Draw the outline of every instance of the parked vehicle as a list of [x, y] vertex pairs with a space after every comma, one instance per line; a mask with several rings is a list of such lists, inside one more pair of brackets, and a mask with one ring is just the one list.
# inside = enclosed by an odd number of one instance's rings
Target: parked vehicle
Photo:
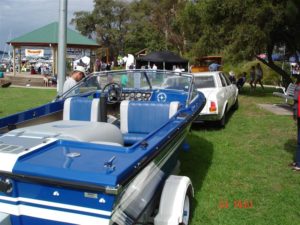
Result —
[[224, 127], [226, 123], [226, 114], [231, 108], [236, 109], [238, 108], [238, 89], [236, 85], [231, 83], [227, 76], [221, 71], [217, 71], [215, 72], [208, 72], [196, 73], [194, 74], [195, 78], [195, 87], [205, 95], [206, 99], [206, 104], [204, 108], [200, 113], [196, 121], [196, 122], [205, 121], [217, 121], [221, 127]]
[[[213, 63], [215, 63], [221, 66], [222, 66], [222, 57], [220, 56], [205, 56], [200, 58], [199, 58], [195, 60], [195, 64], [192, 66], [191, 67], [191, 72], [194, 73], [204, 72], [209, 71], [209, 65]], [[222, 70], [222, 67], [220, 67], [219, 70]]]
[[[192, 183], [188, 177], [174, 175], [178, 169], [178, 153], [193, 121], [201, 111], [205, 103], [205, 96], [194, 89], [194, 75], [186, 73], [177, 73], [166, 71], [128, 70], [126, 71], [105, 71], [89, 75], [77, 85], [52, 102], [36, 108], [0, 119], [0, 200], [0, 225], [65, 224], [114, 225], [146, 224], [151, 223], [157, 225], [189, 224], [191, 201], [194, 193]], [[174, 82], [166, 82], [171, 76]]]

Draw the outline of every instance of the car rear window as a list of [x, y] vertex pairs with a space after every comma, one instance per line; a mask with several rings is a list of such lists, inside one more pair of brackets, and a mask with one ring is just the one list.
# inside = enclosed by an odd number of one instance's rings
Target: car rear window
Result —
[[211, 88], [215, 87], [215, 84], [213, 76], [203, 76], [199, 77], [195, 77], [195, 87], [198, 88]]

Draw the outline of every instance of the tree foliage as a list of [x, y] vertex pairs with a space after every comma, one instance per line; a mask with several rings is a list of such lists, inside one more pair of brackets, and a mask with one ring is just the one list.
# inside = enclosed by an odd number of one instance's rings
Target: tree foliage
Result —
[[203, 0], [199, 1], [177, 0], [135, 0], [131, 1], [111, 0], [94, 0], [95, 6], [93, 12], [76, 12], [72, 21], [81, 33], [88, 36], [95, 36], [101, 45], [110, 48], [115, 55], [120, 53], [133, 53], [145, 48], [152, 50], [159, 50], [166, 49], [194, 57], [210, 54], [221, 54], [228, 60], [235, 62], [251, 59], [262, 53], [267, 53], [268, 59], [258, 59], [288, 79], [288, 75], [274, 64], [271, 55], [279, 48], [284, 46], [288, 54], [295, 54], [300, 48], [300, 0]]
[[94, 9], [91, 13], [82, 11], [74, 14], [75, 18], [72, 19], [71, 23], [75, 24], [77, 30], [81, 32], [84, 35], [90, 36], [94, 35], [101, 46], [109, 48], [111, 55], [116, 56], [121, 52], [124, 52], [125, 38], [126, 34], [128, 30], [127, 27], [129, 22], [129, 18], [128, 3], [123, 1], [115, 0], [94, 0]]
[[[287, 82], [291, 82], [289, 75], [274, 63], [272, 59], [272, 54], [276, 48], [284, 46], [289, 53], [292, 54], [299, 50], [299, 39], [295, 38], [299, 35], [299, 0], [224, 0], [222, 1], [214, 0], [202, 1], [198, 3], [202, 12], [202, 24], [203, 34], [199, 39], [196, 45], [196, 50], [205, 54], [209, 52], [222, 53], [228, 59], [234, 62], [255, 57], [281, 75]], [[267, 59], [256, 57], [261, 53], [267, 53]]]
[[128, 32], [126, 36], [126, 51], [132, 53], [137, 52], [142, 49], [147, 48], [150, 50], [159, 50], [164, 49], [165, 43], [164, 37], [162, 33], [158, 31], [152, 22], [153, 20], [153, 13], [152, 15], [153, 7], [153, 1], [142, 0], [140, 1], [133, 1], [130, 6], [129, 11], [130, 9], [130, 22], [128, 28]]

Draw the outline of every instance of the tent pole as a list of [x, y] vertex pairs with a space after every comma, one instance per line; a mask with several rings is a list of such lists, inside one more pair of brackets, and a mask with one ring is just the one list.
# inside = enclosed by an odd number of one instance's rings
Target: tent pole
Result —
[[92, 50], [90, 47], [90, 63], [89, 64], [90, 72], [94, 72], [94, 65], [92, 69], [91, 65], [92, 67]]
[[55, 49], [55, 72], [57, 76], [58, 73], [58, 44]]
[[106, 62], [108, 65], [109, 61], [109, 48], [106, 48]]
[[58, 43], [58, 90], [58, 94], [61, 95], [63, 91], [63, 85], [65, 80], [66, 70], [66, 50], [67, 30], [67, 0], [60, 0], [59, 20], [59, 24]]
[[56, 61], [55, 56], [55, 50], [54, 45], [53, 47], [50, 43], [52, 58], [52, 76], [56, 75], [55, 74], [55, 59]]
[[15, 61], [16, 54], [16, 50], [14, 45], [13, 48], [13, 76], [16, 76], [16, 67], [15, 69], [16, 65], [16, 59]]
[[21, 52], [21, 45], [19, 48], [19, 60], [18, 58], [19, 63], [18, 70], [19, 74], [21, 74], [21, 67], [22, 63]]

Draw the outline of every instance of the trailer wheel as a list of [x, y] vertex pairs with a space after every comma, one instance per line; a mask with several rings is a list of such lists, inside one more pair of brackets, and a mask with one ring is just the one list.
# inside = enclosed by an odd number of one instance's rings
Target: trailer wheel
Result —
[[181, 225], [188, 225], [191, 213], [191, 204], [192, 198], [194, 194], [192, 184], [188, 177], [171, 175], [166, 181], [161, 195], [159, 210], [158, 214], [154, 217], [154, 225], [172, 225], [176, 224]]
[[189, 223], [190, 216], [191, 210], [191, 195], [189, 191], [186, 194], [184, 202], [183, 210], [182, 215], [182, 222], [178, 224], [180, 225], [188, 225]]

